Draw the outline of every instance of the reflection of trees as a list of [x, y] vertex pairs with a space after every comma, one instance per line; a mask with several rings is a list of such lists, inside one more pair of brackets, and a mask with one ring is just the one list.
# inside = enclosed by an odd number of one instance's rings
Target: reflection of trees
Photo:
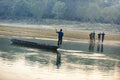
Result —
[[34, 65], [37, 63], [42, 66], [47, 66], [53, 64], [54, 64], [55, 60], [56, 52], [47, 51], [43, 50], [39, 50], [39, 52], [35, 52], [36, 54], [25, 55], [26, 62], [31, 65], [35, 64]]
[[104, 49], [104, 54], [107, 56], [111, 57], [111, 58], [120, 60], [120, 47], [118, 46], [109, 46], [109, 47]]
[[39, 62], [41, 64], [47, 64], [45, 65], [49, 64], [49, 61], [50, 57], [41, 55], [27, 55], [29, 56], [25, 56], [25, 58], [28, 62], [29, 61], [33, 62], [34, 65], [34, 62]]
[[[25, 57], [27, 63], [28, 62], [29, 63], [30, 61], [30, 64], [36, 64], [36, 62], [42, 65], [47, 65], [51, 63], [54, 64], [56, 60], [56, 64], [58, 66], [62, 65], [61, 64], [61, 56], [59, 52], [56, 53], [58, 54], [54, 54], [57, 52], [56, 51], [52, 51], [40, 50], [37, 49], [37, 52], [36, 52], [36, 48], [35, 50], [34, 48], [32, 52], [31, 51], [31, 48], [23, 47], [15, 45], [12, 45], [10, 39], [5, 38], [1, 38], [3, 39], [0, 39], [0, 44], [3, 46], [0, 46], [0, 57], [1, 57], [5, 59], [12, 60], [16, 60], [20, 57]], [[31, 53], [33, 53], [37, 53], [36, 54], [32, 54], [31, 56]], [[56, 57], [58, 59], [55, 60]], [[27, 55], [29, 54], [30, 52], [30, 55]], [[26, 54], [27, 52], [28, 54]]]
[[[67, 64], [68, 68], [73, 69], [82, 68], [80, 69], [87, 70], [85, 69], [89, 70], [92, 70], [97, 69], [101, 71], [107, 72], [112, 70], [116, 67], [115, 66], [116, 61], [110, 60], [108, 60], [104, 59], [106, 60], [102, 59], [95, 59], [85, 58], [81, 58], [77, 56], [70, 55], [66, 55], [65, 59], [66, 58], [67, 58], [66, 62], [64, 59], [63, 61], [67, 63], [70, 63], [72, 65], [68, 65]], [[118, 64], [119, 66], [120, 64], [120, 63]], [[74, 67], [77, 66], [78, 65], [78, 67]], [[83, 66], [85, 67], [82, 67]]]
[[116, 61], [108, 60], [98, 60], [97, 63], [98, 69], [102, 71], [109, 71], [114, 69]]
[[[50, 64], [55, 64], [55, 67], [56, 65], [58, 69], [61, 65], [61, 61], [62, 60], [63, 63], [62, 64], [66, 65], [64, 66], [71, 70], [78, 69], [82, 69], [84, 71], [88, 71], [98, 69], [100, 71], [104, 72], [108, 72], [115, 69], [116, 65], [118, 67], [120, 67], [120, 62], [116, 64], [117, 61], [106, 59], [95, 59], [90, 57], [86, 57], [86, 58], [82, 55], [83, 56], [71, 55], [68, 53], [63, 55], [62, 58], [61, 60], [61, 53], [63, 52], [59, 53], [61, 52], [57, 52], [57, 54], [53, 53], [55, 52], [43, 51], [39, 50], [38, 52], [34, 51], [33, 52], [33, 53], [37, 53], [37, 55], [35, 54], [30, 55], [26, 55], [26, 53], [30, 53], [29, 52], [31, 53], [31, 51], [27, 50], [29, 48], [24, 48], [16, 46], [8, 45], [10, 44], [5, 44], [4, 46], [0, 46], [0, 49], [2, 53], [0, 53], [0, 57], [4, 58], [5, 59], [12, 60], [16, 60], [19, 56], [19, 55], [21, 56], [21, 54], [25, 54], [21, 57], [25, 57], [27, 63], [28, 62], [32, 62], [32, 64], [36, 64], [36, 62], [37, 62], [42, 65], [44, 66], [48, 66]], [[111, 56], [113, 57], [113, 52], [112, 54], [108, 54], [106, 53], [105, 55]], [[114, 53], [116, 54], [114, 54], [116, 56], [117, 54], [119, 58], [119, 54]], [[101, 47], [103, 46], [101, 43]], [[77, 53], [77, 54], [81, 54], [81, 53]], [[83, 54], [87, 54], [85, 53], [83, 53]], [[118, 50], [117, 48], [116, 51]]]
[[[37, 64], [34, 62], [37, 62], [42, 65], [44, 66], [49, 65], [52, 63], [53, 65], [54, 63], [55, 62], [55, 64], [57, 67], [58, 69], [61, 65], [61, 53], [60, 52], [56, 52], [58, 53], [51, 55], [53, 54], [47, 55], [49, 54], [40, 53], [37, 55], [26, 55], [25, 58], [27, 62], [27, 63], [32, 64]], [[55, 57], [52, 57], [56, 55], [56, 62], [55, 59]]]
[[1, 52], [0, 57], [4, 59], [8, 59], [10, 61], [16, 60], [17, 58], [16, 54], [12, 53], [14, 54], [5, 52], [3, 53], [2, 54]]

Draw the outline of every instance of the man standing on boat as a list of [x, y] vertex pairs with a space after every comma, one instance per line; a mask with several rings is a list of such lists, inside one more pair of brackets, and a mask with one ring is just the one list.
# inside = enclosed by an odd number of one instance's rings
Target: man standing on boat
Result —
[[60, 31], [57, 31], [57, 29], [56, 29], [56, 33], [58, 33], [58, 46], [62, 44], [62, 39], [64, 35], [64, 33], [63, 33], [61, 28]]

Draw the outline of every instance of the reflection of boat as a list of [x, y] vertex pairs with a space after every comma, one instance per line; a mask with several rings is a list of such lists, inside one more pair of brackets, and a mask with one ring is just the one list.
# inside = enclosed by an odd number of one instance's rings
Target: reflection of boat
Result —
[[18, 45], [27, 47], [36, 48], [44, 49], [49, 50], [53, 50], [53, 51], [57, 50], [58, 46], [49, 45], [43, 44], [41, 44], [34, 42], [27, 41], [15, 39], [11, 39], [12, 43]]

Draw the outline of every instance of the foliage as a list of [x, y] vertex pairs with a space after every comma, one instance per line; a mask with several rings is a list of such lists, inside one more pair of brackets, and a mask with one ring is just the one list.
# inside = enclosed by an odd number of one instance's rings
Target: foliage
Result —
[[90, 22], [109, 23], [113, 23], [120, 24], [120, 0], [0, 0], [0, 19], [17, 19], [32, 18], [36, 20], [47, 19], [47, 18], [52, 19], [57, 19], [70, 20], [74, 20], [84, 22]]
[[56, 16], [54, 17], [59, 19], [60, 17], [61, 19], [64, 14], [66, 9], [65, 4], [64, 2], [58, 1], [57, 1], [54, 6], [52, 12], [52, 13]]

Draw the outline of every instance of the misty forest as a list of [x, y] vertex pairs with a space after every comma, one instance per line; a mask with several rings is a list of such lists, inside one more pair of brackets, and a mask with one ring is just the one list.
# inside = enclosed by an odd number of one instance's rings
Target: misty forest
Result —
[[8, 19], [16, 20], [29, 19], [33, 19], [37, 21], [39, 21], [43, 19], [53, 19], [66, 20], [73, 21], [88, 22], [105, 23], [109, 23], [120, 24], [120, 0], [0, 0], [0, 20], [10, 20]]

